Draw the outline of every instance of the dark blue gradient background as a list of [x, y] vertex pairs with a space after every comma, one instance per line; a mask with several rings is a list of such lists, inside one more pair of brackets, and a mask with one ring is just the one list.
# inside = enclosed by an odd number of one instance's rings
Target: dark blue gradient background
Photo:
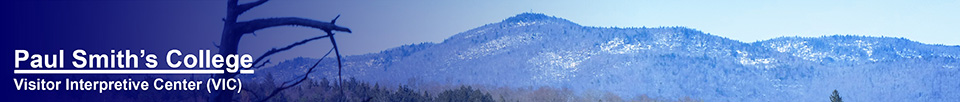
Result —
[[[64, 50], [65, 56], [64, 69], [74, 69], [70, 63], [73, 59], [69, 54], [76, 49], [85, 49], [88, 54], [97, 53], [109, 53], [111, 49], [120, 50], [128, 49], [134, 51], [142, 49], [157, 55], [160, 63], [157, 69], [167, 69], [163, 55], [170, 49], [178, 49], [186, 53], [196, 53], [196, 50], [207, 49], [218, 52], [213, 43], [219, 43], [223, 22], [220, 20], [224, 15], [226, 1], [186, 1], [174, 0], [170, 1], [108, 0], [75, 1], [71, 0], [57, 1], [19, 1], [6, 2], [4, 17], [3, 38], [5, 42], [3, 49], [8, 54], [3, 54], [3, 71], [4, 79], [2, 88], [5, 99], [19, 101], [124, 101], [118, 95], [129, 95], [127, 97], [156, 98], [137, 96], [141, 91], [106, 91], [102, 94], [95, 91], [68, 91], [62, 88], [56, 91], [17, 91], [9, 78], [44, 78], [48, 80], [63, 80], [63, 78], [93, 80], [105, 80], [109, 81], [130, 78], [152, 82], [152, 78], [161, 77], [168, 80], [195, 77], [199, 80], [205, 80], [210, 75], [143, 75], [13, 75], [13, 51], [18, 49], [27, 50], [32, 54], [56, 54], [58, 50]], [[157, 98], [158, 101], [186, 101], [195, 99], [181, 99], [175, 98]], [[257, 42], [243, 42], [241, 48], [247, 46], [259, 46]], [[21, 62], [21, 69], [29, 69], [29, 62]], [[186, 93], [189, 91], [169, 91], [170, 94]], [[206, 95], [206, 90], [193, 92], [203, 92], [195, 95]], [[147, 69], [141, 62], [140, 69]]]

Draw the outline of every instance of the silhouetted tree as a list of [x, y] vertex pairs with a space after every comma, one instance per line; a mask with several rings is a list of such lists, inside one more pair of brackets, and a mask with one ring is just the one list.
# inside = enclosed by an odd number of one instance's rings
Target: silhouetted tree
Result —
[[406, 87], [402, 86], [400, 86], [394, 93], [389, 96], [390, 101], [389, 99], [385, 101], [396, 102], [429, 102], [433, 99], [428, 95], [419, 93], [416, 91]]
[[441, 102], [494, 102], [494, 101], [491, 95], [484, 93], [479, 90], [474, 90], [471, 88], [467, 86], [462, 86], [458, 89], [452, 90], [448, 90], [438, 94], [436, 101]]
[[[254, 7], [262, 5], [269, 0], [259, 0], [254, 2], [241, 4], [236, 0], [228, 0], [227, 7], [227, 13], [226, 17], [222, 19], [224, 22], [220, 44], [221, 45], [217, 45], [220, 54], [237, 54], [237, 50], [240, 39], [247, 34], [251, 34], [255, 31], [267, 28], [281, 26], [300, 26], [313, 28], [323, 30], [327, 35], [320, 36], [303, 40], [279, 49], [275, 48], [268, 51], [253, 61], [254, 67], [260, 67], [264, 66], [260, 62], [266, 57], [279, 52], [285, 51], [311, 41], [323, 38], [330, 37], [332, 42], [336, 42], [332, 38], [333, 34], [332, 31], [352, 32], [347, 28], [335, 25], [336, 18], [329, 22], [318, 21], [314, 20], [296, 17], [263, 18], [246, 21], [238, 22], [237, 19], [240, 15]], [[232, 101], [234, 91], [221, 90], [219, 91], [212, 92], [210, 96], [209, 101], [221, 102]], [[238, 73], [226, 73], [224, 74], [215, 75], [214, 78], [234, 78]], [[300, 80], [295, 83], [281, 86], [281, 88], [296, 85], [304, 80]], [[339, 52], [337, 52], [338, 62], [340, 57]], [[313, 70], [311, 69], [307, 74]]]
[[837, 90], [834, 90], [831, 96], [830, 95], [831, 102], [843, 102], [841, 96], [840, 98], [839, 94]]

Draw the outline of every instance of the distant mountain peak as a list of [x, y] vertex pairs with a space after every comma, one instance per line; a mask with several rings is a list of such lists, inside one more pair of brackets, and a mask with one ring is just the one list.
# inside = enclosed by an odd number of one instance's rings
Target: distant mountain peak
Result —
[[[622, 97], [658, 93], [652, 97], [681, 97], [687, 95], [709, 100], [728, 101], [812, 101], [816, 99], [802, 98], [812, 94], [821, 93], [826, 89], [845, 89], [851, 92], [863, 92], [864, 94], [851, 95], [853, 100], [877, 101], [947, 101], [960, 99], [955, 91], [960, 89], [960, 76], [952, 73], [960, 73], [960, 46], [945, 46], [924, 44], [902, 38], [837, 35], [814, 37], [782, 37], [750, 43], [745, 43], [685, 27], [600, 27], [582, 26], [561, 18], [538, 13], [522, 13], [498, 23], [489, 24], [460, 33], [439, 43], [426, 43], [407, 45], [372, 54], [344, 57], [344, 77], [372, 81], [381, 85], [407, 85], [423, 88], [435, 88], [429, 84], [444, 84], [483, 85], [513, 87], [561, 87], [576, 91], [608, 91]], [[302, 73], [318, 59], [294, 59], [299, 61], [284, 62], [263, 73]], [[339, 76], [335, 60], [323, 60], [318, 74], [311, 74], [313, 78], [335, 78]], [[292, 75], [278, 80], [294, 80]], [[782, 96], [785, 98], [764, 98], [764, 96]], [[839, 83], [829, 85], [822, 83]], [[886, 97], [880, 99], [871, 97]]]
[[563, 22], [573, 23], [565, 19], [559, 18], [553, 16], [549, 16], [541, 13], [531, 13], [527, 12], [529, 13], [522, 13], [512, 17], [506, 19], [501, 22], [505, 23], [509, 23], [528, 22], [540, 22], [547, 21], [558, 22], [556, 21]]
[[503, 22], [526, 22], [537, 21], [547, 19], [555, 18], [556, 17], [551, 17], [541, 13], [523, 13], [516, 15], [516, 16], [505, 19]]

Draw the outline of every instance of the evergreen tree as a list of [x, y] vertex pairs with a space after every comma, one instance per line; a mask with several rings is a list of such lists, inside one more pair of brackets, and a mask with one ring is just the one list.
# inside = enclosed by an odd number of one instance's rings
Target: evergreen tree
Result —
[[831, 96], [830, 95], [831, 102], [843, 102], [841, 96], [840, 98], [839, 94], [837, 90], [834, 90]]
[[458, 89], [448, 90], [441, 93], [440, 93], [436, 99], [437, 102], [494, 102], [494, 101], [491, 95], [487, 93], [484, 93], [479, 90], [473, 90], [471, 87], [467, 86], [462, 86]]

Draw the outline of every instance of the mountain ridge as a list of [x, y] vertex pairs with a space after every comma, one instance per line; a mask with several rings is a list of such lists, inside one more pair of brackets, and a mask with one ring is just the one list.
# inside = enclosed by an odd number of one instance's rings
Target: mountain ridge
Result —
[[[649, 94], [659, 97], [677, 97], [686, 96], [699, 97], [706, 100], [733, 101], [815, 101], [835, 89], [845, 92], [861, 92], [848, 94], [844, 97], [854, 101], [943, 101], [960, 99], [960, 94], [955, 92], [960, 85], [960, 81], [952, 81], [960, 78], [960, 46], [929, 45], [901, 38], [849, 36], [831, 36], [815, 38], [783, 37], [747, 43], [683, 27], [629, 28], [615, 28], [581, 26], [567, 20], [542, 14], [524, 13], [496, 23], [489, 24], [459, 33], [439, 43], [425, 43], [406, 45], [375, 53], [344, 57], [344, 76], [374, 82], [384, 85], [407, 85], [429, 89], [429, 84], [474, 85], [483, 85], [509, 87], [535, 87], [544, 86], [569, 88], [576, 91], [588, 91], [592, 90], [609, 91], [624, 97]], [[299, 58], [283, 62], [268, 69], [265, 73], [305, 73], [304, 65], [317, 59]], [[315, 74], [312, 78], [336, 78], [335, 61], [325, 59], [320, 66], [320, 74]], [[891, 95], [889, 91], [899, 91]], [[768, 96], [781, 96], [774, 99]]]

